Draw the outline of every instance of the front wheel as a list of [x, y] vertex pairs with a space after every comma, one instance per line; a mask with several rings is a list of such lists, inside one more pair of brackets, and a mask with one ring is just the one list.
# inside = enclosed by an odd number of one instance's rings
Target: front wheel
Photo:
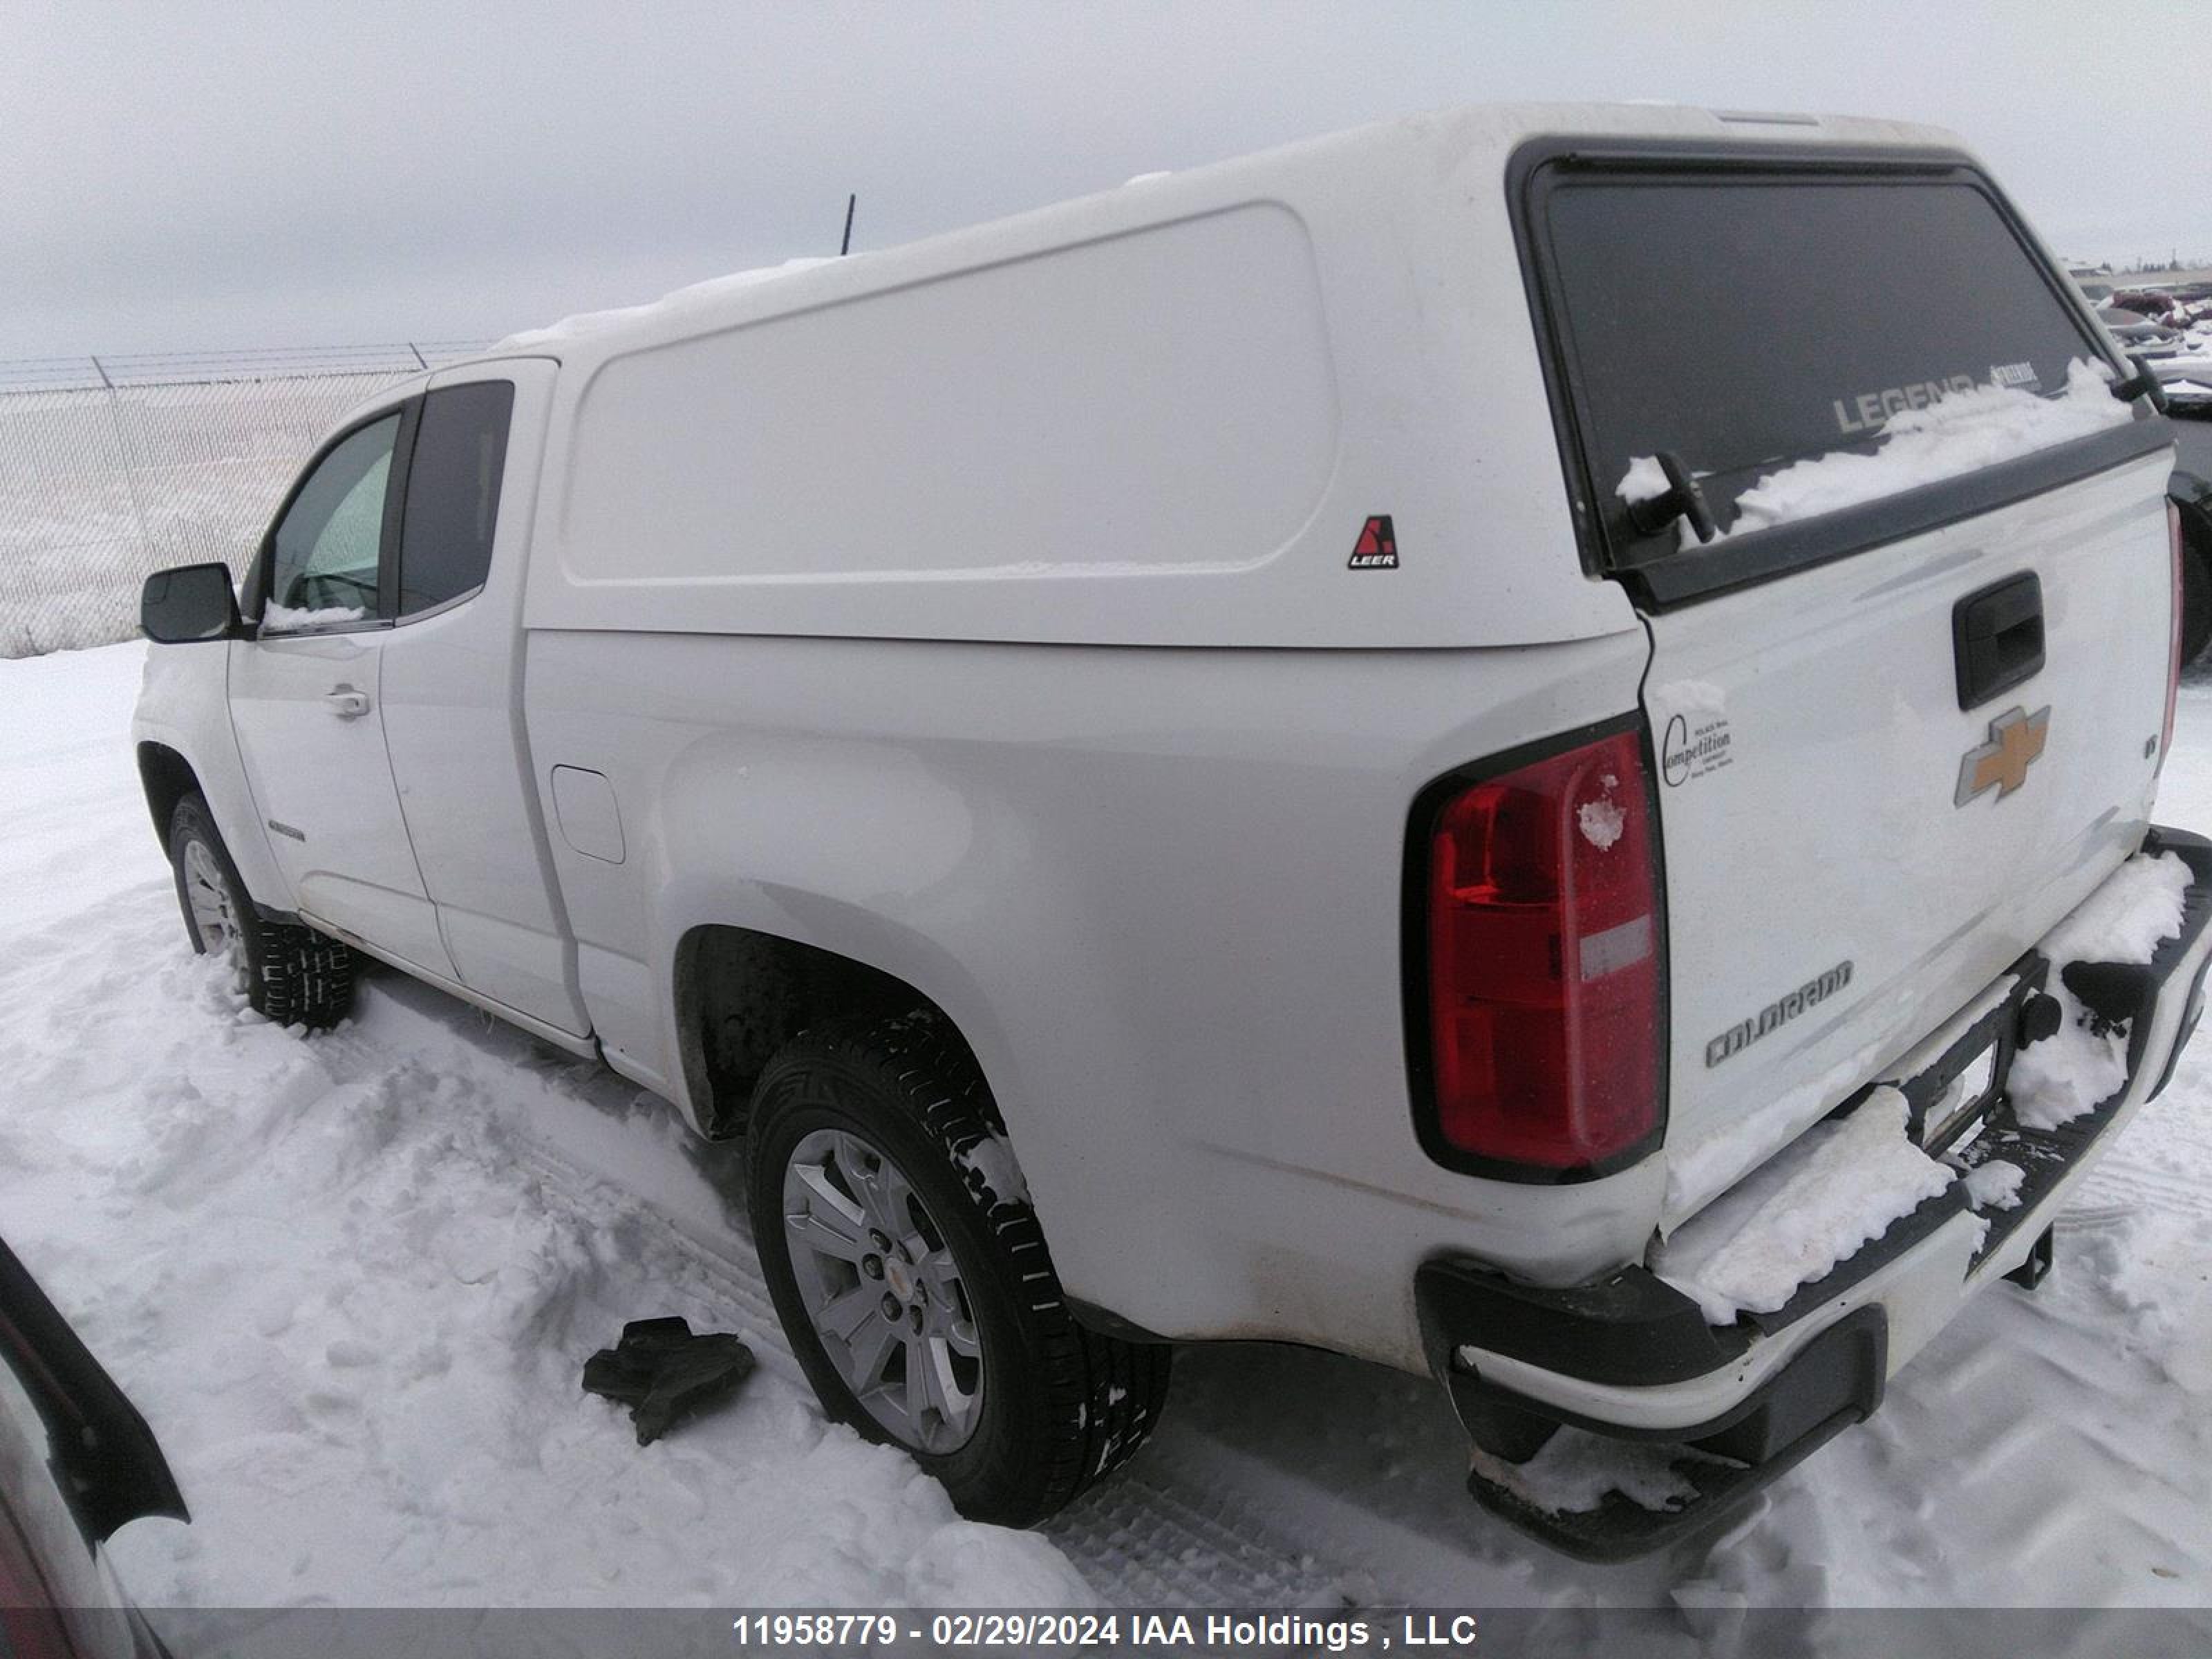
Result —
[[757, 1247], [785, 1333], [828, 1413], [872, 1439], [902, 1446], [945, 1485], [960, 1512], [974, 1519], [1025, 1526], [1047, 1517], [1133, 1455], [1155, 1425], [1169, 1378], [1169, 1349], [1122, 1341], [1085, 1329], [1068, 1310], [1028, 1195], [1020, 1190], [988, 1089], [966, 1047], [936, 1018], [919, 1014], [805, 1033], [778, 1052], [762, 1075], [751, 1102], [748, 1197]]
[[258, 912], [235, 870], [203, 796], [195, 792], [180, 799], [171, 820], [169, 847], [180, 907], [194, 951], [222, 958], [248, 1005], [276, 1024], [322, 1030], [337, 1023], [349, 1008], [354, 982], [354, 960], [349, 947], [301, 925], [267, 921]]

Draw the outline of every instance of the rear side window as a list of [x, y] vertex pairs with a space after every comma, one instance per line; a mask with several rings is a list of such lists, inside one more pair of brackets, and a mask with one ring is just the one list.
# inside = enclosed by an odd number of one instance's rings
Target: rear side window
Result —
[[2072, 361], [2103, 362], [2103, 352], [1987, 192], [1960, 175], [1833, 178], [1715, 170], [1559, 175], [1540, 198], [1545, 260], [1600, 521], [1613, 559], [1644, 562], [1674, 549], [1672, 534], [1638, 539], [1615, 492], [1636, 460], [1668, 451], [1698, 480], [1723, 533], [1735, 523], [1737, 500], [1765, 476], [1800, 460], [1876, 447], [1886, 420], [1964, 391], [1994, 386], [2055, 398], [2066, 391]]
[[481, 587], [489, 570], [514, 388], [507, 381], [488, 381], [431, 391], [423, 403], [406, 481], [398, 573], [398, 617], [404, 617], [448, 602]]

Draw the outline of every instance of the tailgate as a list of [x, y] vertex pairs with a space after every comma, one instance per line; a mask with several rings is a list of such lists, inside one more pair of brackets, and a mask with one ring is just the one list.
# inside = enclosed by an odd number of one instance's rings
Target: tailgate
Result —
[[[2162, 496], [2166, 460], [2155, 456], [1947, 528], [1651, 619], [1655, 649], [1644, 702], [1658, 755], [1670, 946], [1671, 1034], [1668, 1221], [1678, 1220], [1818, 1118], [1989, 986], [2132, 852], [2148, 819], [2165, 703], [2170, 579]], [[1953, 612], [1960, 601], [2025, 572], [2040, 586], [2045, 659], [2040, 672], [1966, 712], [1958, 707]]]
[[2172, 453], [2166, 423], [2110, 390], [2123, 371], [2078, 297], [1966, 158], [1942, 153], [1617, 157], [1571, 146], [1533, 172], [1523, 205], [1586, 555], [1636, 598], [1653, 640], [1644, 698], [1656, 769], [1668, 919], [1668, 1227], [1775, 1152], [1978, 995], [2133, 850], [2148, 818], [2167, 689], [2172, 573], [2162, 492]]

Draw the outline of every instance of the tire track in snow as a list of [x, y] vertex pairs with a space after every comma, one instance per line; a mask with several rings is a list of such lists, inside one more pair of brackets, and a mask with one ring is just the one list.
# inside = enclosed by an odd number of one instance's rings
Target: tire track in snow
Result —
[[[1162, 1462], [1151, 1449], [1121, 1478], [1107, 1481], [1043, 1528], [1103, 1599], [1126, 1605], [1176, 1604], [1246, 1606], [1334, 1600], [1340, 1577], [1279, 1537], [1257, 1516], [1229, 1502], [1203, 1506], [1159, 1477]], [[726, 1242], [702, 1237], [696, 1225], [656, 1208], [652, 1194], [623, 1185], [672, 1251], [689, 1256], [706, 1281], [744, 1317], [746, 1336], [763, 1364], [804, 1388], [809, 1386], [787, 1342], [747, 1236], [738, 1231]], [[607, 1184], [602, 1176], [570, 1163], [551, 1142], [537, 1139], [526, 1155], [539, 1176], [575, 1200]]]
[[[1946, 1526], [1978, 1533], [1996, 1516], [2008, 1545], [2041, 1561], [2039, 1581], [2092, 1594], [2084, 1564], [2190, 1561], [2188, 1485], [2154, 1473], [2202, 1444], [2183, 1403], [2131, 1428], [2094, 1420], [2082, 1402], [2141, 1398], [2146, 1367], [2114, 1352], [2077, 1289], [2024, 1300], [1995, 1291], [1954, 1340], [1894, 1380], [1890, 1407], [1763, 1500], [1758, 1547], [1699, 1545], [1617, 1568], [1593, 1569], [1550, 1556], [1477, 1510], [1461, 1489], [1465, 1444], [1431, 1384], [1336, 1358], [1280, 1348], [1187, 1349], [1155, 1440], [1133, 1464], [1042, 1529], [1106, 1602], [1134, 1605], [1539, 1604], [1569, 1600], [1664, 1606], [1678, 1584], [1715, 1583], [1755, 1601], [1825, 1598], [1834, 1589], [1814, 1540], [1832, 1528], [1877, 1528], [1911, 1558], [1941, 1550]], [[759, 1343], [764, 1364], [799, 1381], [740, 1218], [729, 1207], [726, 1158], [629, 1085], [410, 981], [379, 974], [362, 990], [366, 1025], [320, 1041], [356, 1049], [362, 1066], [388, 1066], [428, 1030], [379, 1030], [401, 1013], [469, 1048], [481, 1091], [514, 1133], [531, 1174], [575, 1205], [612, 1188]], [[2145, 1204], [2198, 1212], [2185, 1180], [2140, 1168], [2157, 1153], [2132, 1124], [2128, 1139], [2096, 1173], [2137, 1214]], [[1943, 1468], [1983, 1506], [1980, 1522], [1897, 1486], [1899, 1468]], [[2092, 1467], [2113, 1470], [2118, 1486], [2054, 1493], [2032, 1470]], [[2086, 1248], [2120, 1245], [2087, 1209], [2066, 1218]], [[715, 1190], [711, 1202], [677, 1189], [690, 1176]], [[641, 1141], [657, 1144], [659, 1160], [620, 1155]], [[1916, 1597], [1882, 1572], [1884, 1594]]]
[[2171, 1174], [2129, 1154], [2131, 1150], [2124, 1141], [2085, 1176], [2060, 1218], [2061, 1225], [2089, 1226], [2124, 1220], [2152, 1207], [2200, 1218], [2212, 1218], [2212, 1192], [2198, 1176]]
[[[764, 1366], [806, 1390], [809, 1386], [786, 1340], [742, 1218], [726, 1208], [735, 1158], [680, 1128], [680, 1146], [726, 1207], [712, 1224], [702, 1224], [697, 1205], [672, 1205], [668, 1188], [632, 1170], [598, 1169], [575, 1155], [577, 1132], [598, 1127], [536, 1109], [516, 1072], [535, 1078], [546, 1094], [609, 1118], [616, 1101], [641, 1092], [592, 1062], [577, 1060], [431, 989], [376, 971], [361, 987], [362, 1007], [354, 1021], [315, 1040], [316, 1053], [337, 1081], [359, 1082], [389, 1068], [409, 1050], [381, 1041], [378, 1030], [395, 1013], [434, 1025], [470, 1054], [465, 1061], [518, 1143], [516, 1152], [531, 1174], [575, 1209], [592, 1208], [611, 1188], [631, 1202], [630, 1216], [655, 1233], [659, 1251], [684, 1257], [711, 1297], [726, 1308]], [[1233, 1480], [1190, 1479], [1190, 1431], [1177, 1431], [1173, 1389], [1160, 1438], [1125, 1469], [1042, 1528], [1104, 1601], [1124, 1606], [1326, 1606], [1345, 1601], [1348, 1587], [1363, 1601], [1407, 1601], [1366, 1570], [1334, 1562], [1307, 1541], [1285, 1535]], [[621, 1131], [638, 1129], [634, 1112]]]
[[[1319, 1355], [1194, 1351], [1187, 1356], [1158, 1440], [1118, 1480], [1078, 1504], [1049, 1534], [1109, 1601], [1413, 1599], [1510, 1607], [1557, 1601], [1729, 1607], [1803, 1603], [2120, 1604], [2201, 1597], [2212, 1573], [2206, 1470], [2212, 1469], [2212, 1315], [2200, 1267], [2201, 1221], [2212, 1206], [2212, 1054], [2201, 1041], [2165, 1096], [2133, 1121], [2061, 1228], [2059, 1273], [2032, 1297], [1995, 1286], [1893, 1383], [1884, 1411], [1776, 1486], [1713, 1550], [1629, 1569], [1587, 1569], [1560, 1563], [1469, 1510], [1432, 1389]], [[62, 1097], [121, 1098], [148, 1063], [137, 1000], [163, 990], [182, 939], [121, 734], [137, 676], [134, 647], [12, 665], [0, 726], [15, 814], [0, 844], [10, 945], [0, 969], [0, 1054]], [[424, 1039], [477, 1048], [469, 1108], [489, 1102], [519, 1182], [653, 1231], [656, 1261], [678, 1258], [663, 1232], [690, 1235], [684, 1267], [756, 1335], [770, 1369], [789, 1365], [741, 1230], [701, 1220], [621, 1155], [617, 1143], [667, 1141], [626, 1105], [634, 1091], [425, 988], [379, 974], [362, 999], [369, 1024], [417, 1010], [428, 1024], [330, 1036], [301, 1049], [335, 1066], [395, 1070]], [[49, 1206], [83, 1194], [82, 1224], [53, 1233], [82, 1253], [103, 1249], [95, 1204], [133, 1200], [128, 1139], [95, 1114], [0, 1121], [0, 1163], [14, 1146], [52, 1175]], [[2212, 823], [2212, 696], [2191, 685], [2161, 788], [2168, 822]], [[88, 1315], [117, 1332], [145, 1322], [143, 1284], [121, 1284]], [[270, 1066], [256, 1045], [250, 1085], [272, 1099], [306, 1087], [307, 1064]], [[581, 1155], [569, 1132], [597, 1113], [599, 1136]], [[86, 735], [56, 749], [48, 728], [66, 719]]]

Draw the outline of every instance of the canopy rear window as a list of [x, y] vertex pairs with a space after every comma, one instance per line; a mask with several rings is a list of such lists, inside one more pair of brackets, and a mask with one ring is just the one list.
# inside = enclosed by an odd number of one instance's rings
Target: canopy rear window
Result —
[[2071, 362], [2105, 362], [2103, 349], [1984, 184], [1965, 168], [1854, 173], [1644, 164], [1620, 169], [1545, 168], [1534, 202], [1535, 227], [1603, 554], [1613, 565], [1646, 564], [1675, 550], [1674, 532], [1639, 536], [1618, 492], [1634, 462], [1668, 451], [1700, 482], [1722, 532], [1756, 527], [1737, 507], [1762, 478], [1800, 460], [1877, 447], [1886, 420], [1960, 392], [1994, 386], [2052, 398], [2065, 393]]

